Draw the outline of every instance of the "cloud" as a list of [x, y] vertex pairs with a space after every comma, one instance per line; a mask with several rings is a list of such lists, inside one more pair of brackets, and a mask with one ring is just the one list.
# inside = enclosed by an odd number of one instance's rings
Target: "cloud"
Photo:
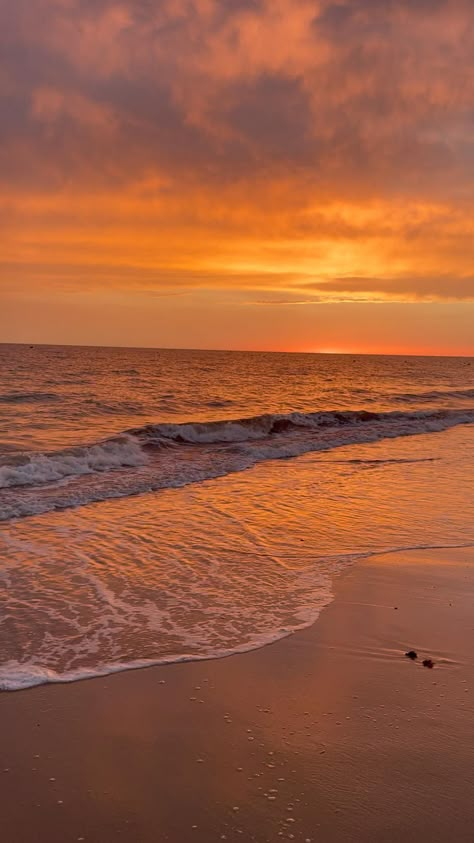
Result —
[[3, 143], [0, 148], [0, 218], [2, 222], [2, 283], [31, 289], [43, 284], [98, 288], [220, 287], [279, 291], [284, 302], [290, 293], [300, 302], [354, 298], [465, 300], [472, 299], [474, 140], [474, 24], [468, 0], [357, 0], [101, 0], [18, 0], [0, 5], [0, 45], [4, 58], [0, 75]]
[[[150, 168], [170, 170], [178, 180], [193, 171], [201, 178], [227, 182], [230, 174], [242, 179], [265, 171], [269, 178], [283, 163], [303, 172], [313, 185], [343, 196], [355, 192], [373, 193], [462, 192], [474, 128], [472, 112], [474, 31], [470, 6], [458, 0], [413, 5], [402, 0], [381, 4], [276, 0], [230, 3], [165, 0], [159, 4], [144, 2], [98, 2], [39, 0], [34, 4], [19, 0], [14, 4], [5, 4], [0, 15], [6, 59], [5, 75], [17, 82], [17, 93], [3, 98], [6, 121], [16, 121], [16, 131], [38, 166], [56, 153], [56, 165], [74, 179], [70, 148], [81, 179], [104, 181], [99, 164], [113, 185], [122, 166], [124, 182]], [[37, 128], [38, 102], [48, 92], [51, 111], [53, 97], [84, 131], [78, 144], [64, 128], [56, 149]], [[98, 138], [86, 128], [102, 116], [106, 127], [114, 120], [114, 138], [93, 151]], [[88, 169], [81, 160], [93, 153], [94, 167]], [[109, 166], [108, 150], [113, 152], [114, 167]], [[8, 151], [16, 164], [14, 147]]]
[[110, 108], [102, 106], [79, 94], [63, 91], [48, 87], [33, 89], [31, 97], [31, 113], [33, 118], [41, 123], [52, 126], [63, 120], [70, 120], [75, 124], [96, 127], [99, 131], [113, 127], [113, 114]]
[[460, 277], [447, 276], [435, 277], [420, 277], [408, 276], [397, 278], [346, 277], [342, 278], [326, 279], [306, 285], [308, 288], [319, 291], [340, 294], [344, 293], [355, 295], [359, 293], [370, 294], [378, 294], [385, 299], [437, 301], [474, 301], [474, 276]]

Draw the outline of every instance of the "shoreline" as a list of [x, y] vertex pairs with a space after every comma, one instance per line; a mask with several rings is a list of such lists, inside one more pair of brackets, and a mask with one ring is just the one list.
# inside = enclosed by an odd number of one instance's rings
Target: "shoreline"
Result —
[[[188, 842], [251, 840], [261, 843], [280, 839], [395, 843], [400, 840], [471, 841], [474, 816], [472, 793], [474, 761], [474, 657], [471, 652], [474, 585], [473, 548], [386, 553], [360, 561], [334, 579], [335, 597], [313, 625], [256, 650], [221, 658], [136, 669], [70, 684], [49, 684], [0, 695], [0, 732], [2, 751], [2, 823], [5, 839], [23, 843], [77, 840], [105, 843], [109, 840]], [[413, 664], [403, 654], [413, 648], [420, 658]], [[433, 671], [421, 666], [424, 657], [435, 660]]]
[[[341, 570], [333, 572], [331, 590], [320, 607], [313, 609], [312, 619], [303, 623], [297, 628], [276, 633], [266, 641], [250, 642], [221, 653], [205, 655], [187, 654], [180, 656], [171, 655], [160, 660], [146, 659], [101, 666], [95, 669], [80, 668], [70, 673], [56, 674], [45, 668], [39, 668], [36, 680], [33, 673], [29, 674], [22, 685], [21, 674], [17, 679], [18, 684], [12, 688], [15, 679], [5, 680], [0, 667], [0, 696], [4, 693], [14, 693], [48, 685], [67, 685], [98, 679], [106, 679], [116, 674], [197, 662], [211, 662], [215, 660], [227, 659], [237, 655], [244, 655], [277, 644], [284, 639], [303, 632], [315, 625], [323, 612], [335, 598], [337, 582], [347, 569], [367, 561], [373, 557], [377, 558], [396, 554], [436, 552], [441, 551], [446, 552], [471, 549], [473, 546], [470, 542], [443, 546], [439, 545], [388, 549], [382, 552], [362, 551], [356, 554], [351, 562], [345, 562]], [[55, 678], [44, 678], [49, 675]]]

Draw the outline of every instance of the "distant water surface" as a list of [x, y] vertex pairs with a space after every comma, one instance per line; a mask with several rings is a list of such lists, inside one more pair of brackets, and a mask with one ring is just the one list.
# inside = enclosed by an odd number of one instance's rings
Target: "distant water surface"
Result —
[[466, 409], [474, 406], [474, 360], [467, 358], [416, 358], [366, 356], [219, 352], [141, 349], [0, 345], [0, 447], [20, 450], [53, 449], [92, 442], [118, 434], [128, 428], [160, 421], [172, 423], [244, 418], [269, 413], [313, 412], [317, 410], [389, 410], [438, 407]]
[[15, 689], [46, 681], [65, 681], [145, 664], [222, 655], [262, 645], [313, 621], [331, 597], [334, 573], [366, 554], [404, 548], [473, 544], [474, 362], [467, 358], [419, 358], [12, 346], [0, 346], [0, 583], [0, 688]]

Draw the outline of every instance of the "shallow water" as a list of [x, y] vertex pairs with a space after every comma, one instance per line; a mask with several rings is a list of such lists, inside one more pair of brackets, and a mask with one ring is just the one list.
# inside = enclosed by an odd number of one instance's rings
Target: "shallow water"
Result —
[[[0, 571], [0, 688], [13, 689], [48, 681], [65, 681], [145, 664], [218, 656], [260, 646], [312, 622], [331, 598], [334, 575], [364, 555], [388, 550], [473, 544], [474, 392], [470, 360], [273, 355], [2, 347], [7, 364], [0, 393], [1, 480]], [[174, 394], [175, 409], [160, 410], [155, 403], [158, 383], [166, 395]]]

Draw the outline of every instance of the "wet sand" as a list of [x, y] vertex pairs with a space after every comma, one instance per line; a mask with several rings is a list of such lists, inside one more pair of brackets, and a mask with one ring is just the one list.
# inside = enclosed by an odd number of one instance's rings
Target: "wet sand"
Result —
[[[336, 598], [313, 627], [255, 652], [225, 659], [139, 670], [69, 685], [53, 685], [0, 695], [0, 805], [3, 840], [14, 843], [45, 843], [129, 841], [177, 843], [219, 841], [374, 841], [472, 841], [474, 833], [474, 560], [472, 548], [382, 555], [355, 566], [335, 582]], [[403, 654], [413, 647], [420, 657], [412, 663]], [[433, 670], [422, 667], [423, 657], [436, 661]]]

